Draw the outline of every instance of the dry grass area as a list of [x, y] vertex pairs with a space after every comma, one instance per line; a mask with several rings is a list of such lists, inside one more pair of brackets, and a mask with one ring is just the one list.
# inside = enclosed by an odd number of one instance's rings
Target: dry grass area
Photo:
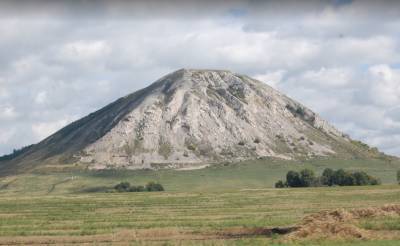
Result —
[[[30, 195], [3, 191], [0, 195], [0, 245], [41, 245], [45, 244], [64, 245], [68, 244], [85, 245], [257, 245], [291, 245], [295, 244], [308, 245], [337, 245], [339, 241], [344, 245], [394, 245], [400, 238], [400, 217], [399, 213], [400, 185], [383, 185], [381, 186], [284, 189], [246, 189], [233, 191], [136, 193], [88, 193], [53, 195]], [[58, 188], [70, 183], [62, 183]]]
[[306, 216], [302, 221], [298, 228], [288, 235], [287, 239], [293, 240], [304, 239], [365, 239], [400, 239], [400, 231], [394, 231], [388, 234], [386, 230], [367, 230], [360, 227], [357, 222], [363, 219], [392, 218], [400, 218], [400, 205], [385, 205], [385, 206], [374, 208], [367, 208], [347, 210], [341, 209], [336, 210], [324, 211], [314, 214]]
[[[32, 236], [0, 237], [0, 245], [16, 245], [20, 244], [29, 245], [52, 244], [56, 245], [73, 244], [85, 245], [118, 244], [163, 245], [167, 242], [180, 245], [193, 244], [229, 245], [244, 242], [249, 238], [258, 237], [265, 239], [265, 243], [284, 245], [296, 244], [300, 242], [310, 243], [315, 242], [324, 243], [334, 242], [338, 244], [351, 240], [390, 240], [395, 241], [400, 240], [400, 231], [391, 231], [389, 234], [387, 230], [368, 230], [358, 227], [357, 222], [362, 219], [400, 218], [400, 204], [396, 205], [387, 205], [376, 208], [369, 208], [346, 210], [343, 209], [323, 211], [309, 215], [303, 218], [300, 224], [288, 227], [262, 228], [263, 227], [247, 228], [239, 227], [227, 228], [220, 230], [199, 232], [174, 228], [141, 229], [131, 230], [124, 229], [114, 233], [94, 235], [74, 236]], [[235, 241], [240, 239], [245, 241]], [[285, 235], [281, 237], [277, 236]]]

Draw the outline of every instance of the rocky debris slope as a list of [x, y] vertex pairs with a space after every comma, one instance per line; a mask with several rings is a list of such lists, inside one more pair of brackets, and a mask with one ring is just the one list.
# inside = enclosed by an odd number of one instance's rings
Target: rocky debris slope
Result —
[[263, 83], [245, 76], [232, 73], [228, 71], [200, 70], [181, 69], [159, 80], [156, 87], [130, 112], [126, 114], [118, 124], [100, 139], [86, 147], [79, 156], [82, 162], [91, 163], [93, 168], [122, 167], [130, 168], [171, 167], [181, 167], [200, 163], [248, 159], [267, 156], [287, 159], [291, 159], [301, 156], [323, 156], [336, 154], [335, 147], [329, 142], [348, 141], [342, 134], [313, 112]]
[[148, 87], [122, 98], [99, 110], [67, 126], [41, 142], [24, 149], [13, 159], [0, 166], [3, 170], [9, 168], [31, 168], [44, 163], [80, 163], [95, 169], [112, 168], [189, 168], [204, 167], [204, 164], [226, 161], [234, 161], [264, 157], [273, 157], [285, 159], [308, 158], [318, 156], [334, 156], [347, 157], [376, 155], [381, 153], [359, 142], [352, 141], [312, 111], [263, 83], [246, 76], [220, 70], [205, 70], [181, 69], [160, 79]]

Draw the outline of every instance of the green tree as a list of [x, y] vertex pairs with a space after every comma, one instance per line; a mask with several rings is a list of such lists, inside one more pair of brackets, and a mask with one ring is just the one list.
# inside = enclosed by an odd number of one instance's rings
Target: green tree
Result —
[[347, 186], [351, 186], [356, 185], [356, 180], [353, 174], [348, 172], [345, 172], [345, 174], [344, 179], [342, 184], [338, 184], [340, 185]]
[[334, 181], [333, 176], [334, 178], [334, 172], [335, 174], [334, 170], [330, 169], [331, 168], [326, 168], [323, 172], [322, 174], [321, 181], [323, 185], [327, 185], [330, 186], [334, 185]]
[[355, 180], [355, 185], [357, 185], [361, 186], [370, 184], [371, 178], [368, 174], [362, 171], [358, 171], [360, 172], [355, 172], [354, 171], [353, 176]]
[[300, 173], [300, 178], [301, 186], [304, 187], [310, 187], [315, 185], [316, 179], [314, 171], [309, 169], [302, 169]]
[[301, 187], [302, 183], [300, 178], [300, 174], [297, 172], [293, 171], [289, 171], [286, 176], [287, 183], [289, 187]]
[[346, 177], [346, 173], [343, 169], [339, 169], [335, 171], [332, 178], [334, 186], [335, 185], [344, 185]]
[[[323, 172], [321, 176], [316, 177], [313, 170], [308, 169], [304, 169], [300, 171], [300, 173], [293, 171], [289, 171], [286, 175], [286, 183], [281, 180], [275, 183], [275, 188], [292, 187], [309, 187], [314, 186], [316, 187], [324, 185], [354, 186], [355, 185], [361, 186], [368, 185], [377, 185], [382, 184], [380, 180], [374, 177], [369, 175], [365, 171], [349, 172], [342, 169], [334, 170], [327, 168]], [[400, 172], [399, 170], [398, 176], [400, 176]]]

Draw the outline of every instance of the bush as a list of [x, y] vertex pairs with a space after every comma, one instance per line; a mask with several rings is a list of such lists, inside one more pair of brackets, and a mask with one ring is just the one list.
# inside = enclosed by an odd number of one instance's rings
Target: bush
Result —
[[135, 186], [131, 186], [129, 182], [122, 182], [113, 187], [118, 192], [142, 192], [149, 191], [147, 192], [158, 191], [164, 191], [164, 189], [162, 185], [154, 182], [149, 182], [145, 187], [141, 185]]
[[370, 181], [370, 185], [380, 185], [381, 184], [381, 180], [379, 179], [374, 178]]
[[284, 182], [281, 180], [279, 180], [279, 181], [275, 183], [275, 188], [284, 188], [288, 186], [286, 182]]
[[254, 140], [254, 143], [259, 144], [261, 142], [260, 138], [256, 137]]
[[301, 107], [299, 106], [296, 110], [295, 112], [299, 115], [303, 117], [305, 116], [305, 110]]
[[146, 190], [150, 192], [155, 191], [164, 191], [164, 189], [162, 185], [158, 183], [153, 182], [149, 182], [146, 186]]
[[187, 149], [192, 151], [196, 150], [196, 148], [194, 144], [189, 144], [188, 146], [187, 144]]
[[146, 191], [144, 186], [138, 185], [140, 186], [131, 186], [129, 190], [129, 192], [142, 192]]
[[355, 172], [353, 175], [355, 180], [355, 184], [358, 185], [362, 186], [363, 185], [368, 185], [370, 182], [371, 177], [367, 174], [366, 173], [361, 171], [362, 172]]
[[130, 191], [130, 183], [128, 182], [122, 182], [118, 184], [113, 188], [119, 192], [126, 192]]

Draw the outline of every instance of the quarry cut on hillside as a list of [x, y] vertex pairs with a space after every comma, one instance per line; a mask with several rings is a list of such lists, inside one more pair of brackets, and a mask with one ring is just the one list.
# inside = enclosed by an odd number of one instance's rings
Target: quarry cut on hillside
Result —
[[291, 99], [264, 83], [246, 76], [222, 70], [205, 70], [181, 69], [165, 76], [148, 87], [122, 98], [99, 110], [67, 126], [41, 142], [26, 149], [10, 161], [17, 165], [43, 163], [75, 162], [86, 165], [91, 169], [120, 168], [138, 169], [145, 168], [188, 168], [203, 167], [209, 163], [213, 163], [270, 157], [285, 159], [310, 158], [321, 156], [346, 156], [350, 157], [371, 152], [369, 148], [360, 143], [351, 140], [309, 109]]

